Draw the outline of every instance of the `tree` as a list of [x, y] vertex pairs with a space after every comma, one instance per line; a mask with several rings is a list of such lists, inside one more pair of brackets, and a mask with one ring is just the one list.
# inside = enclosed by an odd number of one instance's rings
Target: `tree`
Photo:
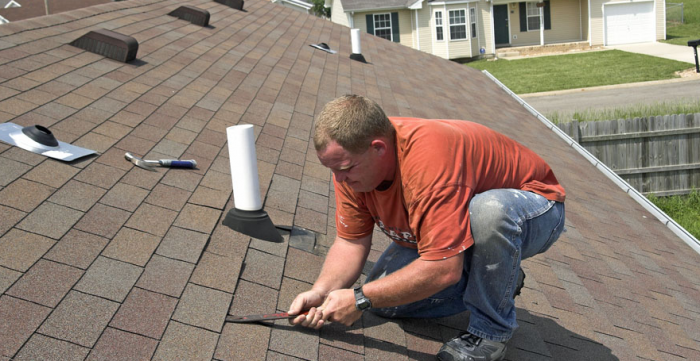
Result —
[[313, 6], [314, 7], [310, 10], [314, 13], [313, 14], [317, 16], [326, 18], [330, 18], [331, 14], [331, 9], [325, 7], [325, 0], [312, 0]]

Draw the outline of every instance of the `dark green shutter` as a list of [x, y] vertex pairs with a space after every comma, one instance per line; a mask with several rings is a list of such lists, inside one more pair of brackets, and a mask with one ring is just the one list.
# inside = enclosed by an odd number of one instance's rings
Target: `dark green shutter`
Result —
[[399, 43], [400, 41], [399, 28], [399, 24], [398, 13], [396, 12], [392, 12], [391, 14], [392, 32], [392, 36], [393, 42], [395, 42]]
[[367, 32], [372, 35], [374, 35], [374, 21], [373, 14], [367, 14], [366, 17], [367, 28]]
[[551, 28], [551, 23], [550, 6], [550, 2], [551, 1], [547, 0], [545, 1], [544, 14], [544, 25], [545, 30], [550, 30]]
[[520, 2], [519, 5], [519, 9], [520, 15], [519, 13], [520, 21], [520, 31], [523, 32], [527, 32], [527, 16], [526, 3], [524, 2]]

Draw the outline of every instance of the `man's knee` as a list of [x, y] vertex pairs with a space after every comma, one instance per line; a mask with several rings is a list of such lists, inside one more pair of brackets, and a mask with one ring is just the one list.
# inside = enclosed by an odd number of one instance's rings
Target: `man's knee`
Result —
[[505, 205], [497, 193], [488, 193], [479, 194], [474, 197], [470, 203], [469, 209], [471, 230], [476, 244], [490, 239], [494, 233], [498, 233], [504, 226], [513, 223], [508, 214], [509, 206]]

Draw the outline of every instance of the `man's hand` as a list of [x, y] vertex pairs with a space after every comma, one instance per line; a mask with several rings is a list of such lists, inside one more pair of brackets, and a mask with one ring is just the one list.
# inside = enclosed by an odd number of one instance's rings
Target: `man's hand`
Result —
[[[357, 310], [355, 306], [355, 301], [353, 289], [339, 289], [330, 293], [324, 302], [322, 295], [318, 291], [312, 290], [299, 294], [295, 299], [290, 307], [289, 314], [297, 314], [304, 310], [308, 309], [309, 313], [305, 316], [299, 316], [290, 322], [295, 325], [300, 324], [305, 327], [317, 329], [330, 322], [337, 322], [349, 326], [361, 317], [362, 312]], [[321, 306], [317, 305], [323, 302]]]
[[349, 327], [362, 316], [362, 311], [358, 311], [355, 305], [354, 291], [351, 289], [339, 289], [330, 293], [321, 307], [322, 311], [323, 319], [333, 322], [337, 322]]
[[322, 314], [318, 307], [324, 302], [324, 295], [318, 291], [312, 289], [297, 296], [292, 303], [288, 312], [291, 315], [295, 315], [307, 310], [309, 311], [306, 316], [301, 315], [293, 319], [291, 323], [295, 325], [300, 324], [303, 326], [317, 329], [321, 327], [324, 322], [322, 318]]

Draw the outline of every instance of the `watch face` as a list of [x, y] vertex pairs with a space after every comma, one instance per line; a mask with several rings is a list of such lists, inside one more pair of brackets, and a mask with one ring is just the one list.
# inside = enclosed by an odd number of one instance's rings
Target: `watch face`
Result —
[[370, 301], [368, 299], [364, 299], [359, 300], [357, 304], [359, 310], [364, 310], [370, 307], [371, 305]]

